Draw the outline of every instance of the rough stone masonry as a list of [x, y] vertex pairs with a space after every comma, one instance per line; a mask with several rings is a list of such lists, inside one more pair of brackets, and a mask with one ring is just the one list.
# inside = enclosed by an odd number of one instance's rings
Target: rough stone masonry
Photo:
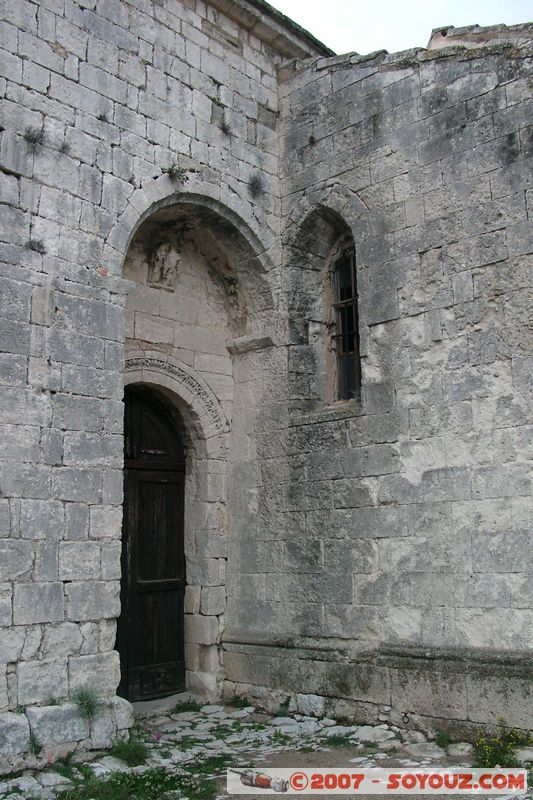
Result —
[[[533, 444], [533, 116], [533, 26], [437, 30], [427, 50], [336, 57], [309, 34], [259, 0], [23, 0], [1, 3], [0, 238], [0, 399], [0, 773], [32, 763], [32, 741], [39, 740], [50, 761], [76, 747], [104, 747], [133, 721], [128, 700], [115, 696], [121, 673], [115, 638], [120, 605], [124, 385], [143, 384], [164, 400], [180, 420], [187, 452], [185, 500], [185, 662], [189, 687], [214, 695], [246, 694], [267, 706], [297, 695], [300, 706], [356, 719], [459, 729], [467, 736], [500, 718], [526, 729], [533, 718], [532, 678], [533, 620], [532, 474]], [[331, 258], [341, 238], [352, 240], [356, 258], [362, 387], [356, 398], [337, 400], [331, 336]], [[81, 716], [78, 689], [97, 689], [101, 711], [94, 721]]]

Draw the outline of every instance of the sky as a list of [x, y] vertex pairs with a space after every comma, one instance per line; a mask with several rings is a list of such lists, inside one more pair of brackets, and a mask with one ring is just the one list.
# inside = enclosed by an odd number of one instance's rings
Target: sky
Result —
[[456, 27], [475, 24], [490, 25], [499, 23], [514, 24], [533, 20], [533, 0], [364, 0], [273, 0], [269, 0], [272, 5], [301, 25], [338, 54], [354, 51], [363, 54], [383, 49], [394, 52], [415, 47], [425, 47], [429, 40], [432, 29], [452, 25]]

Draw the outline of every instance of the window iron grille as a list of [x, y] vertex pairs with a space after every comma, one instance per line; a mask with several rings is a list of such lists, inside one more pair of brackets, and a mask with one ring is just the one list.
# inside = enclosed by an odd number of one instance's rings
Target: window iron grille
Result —
[[358, 303], [355, 256], [354, 249], [350, 248], [345, 248], [333, 264], [335, 332], [333, 336], [333, 347], [336, 352], [337, 366], [337, 389], [338, 399], [344, 400], [357, 397], [361, 388], [361, 373], [359, 339]]

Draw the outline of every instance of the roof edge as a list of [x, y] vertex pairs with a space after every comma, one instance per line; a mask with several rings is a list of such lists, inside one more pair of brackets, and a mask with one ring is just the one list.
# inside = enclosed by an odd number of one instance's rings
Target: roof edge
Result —
[[305, 59], [320, 56], [334, 56], [335, 52], [322, 43], [304, 28], [263, 0], [206, 0], [209, 4], [252, 33], [285, 58], [292, 58]]

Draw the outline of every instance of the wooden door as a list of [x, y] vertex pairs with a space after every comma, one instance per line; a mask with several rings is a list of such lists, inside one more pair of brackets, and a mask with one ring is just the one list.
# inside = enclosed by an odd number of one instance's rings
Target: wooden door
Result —
[[185, 685], [184, 647], [184, 614], [185, 570], [184, 547], [184, 487], [185, 467], [184, 452], [176, 423], [165, 406], [151, 391], [131, 387], [125, 394], [125, 459], [121, 602], [122, 606], [117, 633], [117, 645], [121, 658], [121, 682], [118, 693], [132, 701], [156, 698], [182, 691]]

